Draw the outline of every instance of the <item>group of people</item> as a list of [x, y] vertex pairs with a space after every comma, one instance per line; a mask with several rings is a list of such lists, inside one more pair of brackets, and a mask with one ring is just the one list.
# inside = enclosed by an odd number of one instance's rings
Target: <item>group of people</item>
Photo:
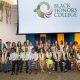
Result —
[[35, 71], [36, 75], [39, 70], [42, 72], [46, 71], [47, 69], [50, 74], [52, 70], [58, 71], [59, 69], [62, 72], [66, 72], [73, 69], [73, 70], [78, 71], [76, 70], [80, 70], [80, 45], [75, 41], [74, 43], [65, 41], [64, 43], [63, 43], [62, 39], [59, 45], [58, 42], [59, 41], [49, 42], [51, 41], [44, 42], [40, 41], [40, 43], [37, 39], [35, 42], [35, 45], [31, 45], [33, 44], [28, 40], [23, 43], [23, 45], [19, 40], [16, 44], [16, 42], [12, 42], [8, 41], [4, 44], [2, 41], [2, 39], [0, 39], [0, 71], [4, 71], [2, 72], [6, 73], [10, 71], [11, 71], [11, 75], [16, 74], [18, 74], [24, 71], [22, 70], [25, 69], [25, 72], [31, 74], [32, 71]]

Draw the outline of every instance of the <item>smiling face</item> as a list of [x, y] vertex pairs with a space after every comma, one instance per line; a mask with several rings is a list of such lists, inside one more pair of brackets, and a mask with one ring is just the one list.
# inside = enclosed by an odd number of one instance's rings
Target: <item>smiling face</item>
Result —
[[53, 41], [52, 46], [55, 46], [55, 43]]
[[16, 43], [14, 42], [12, 42], [12, 46], [15, 47], [16, 47]]
[[14, 53], [15, 51], [14, 47], [13, 49], [12, 47], [11, 52]]
[[56, 48], [56, 52], [58, 52], [58, 48]]
[[28, 50], [28, 48], [25, 48], [25, 52], [29, 51]]
[[64, 46], [63, 51], [66, 52], [66, 48]]
[[20, 41], [16, 44], [19, 46], [21, 46], [21, 42]]
[[6, 44], [9, 48], [11, 43], [11, 42], [7, 41], [9, 42], [6, 42]]
[[27, 42], [23, 42], [25, 43], [22, 45], [27, 46]]
[[48, 51], [50, 54], [51, 49], [49, 47]]
[[32, 43], [30, 41], [30, 46], [32, 46]]
[[40, 50], [41, 54], [43, 51], [42, 47]]
[[3, 52], [6, 52], [7, 50], [7, 48], [3, 48]]
[[32, 47], [32, 53], [36, 52], [35, 51], [34, 47], [33, 49]]
[[35, 43], [36, 43], [37, 46], [39, 43], [37, 39]]

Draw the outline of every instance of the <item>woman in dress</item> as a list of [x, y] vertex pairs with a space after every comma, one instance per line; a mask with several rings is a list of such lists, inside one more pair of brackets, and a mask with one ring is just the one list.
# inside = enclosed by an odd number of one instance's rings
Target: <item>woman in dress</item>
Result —
[[51, 47], [51, 52], [54, 53], [56, 48], [55, 45], [55, 43], [53, 41]]
[[22, 46], [22, 49], [25, 53], [25, 48], [28, 48], [27, 42], [25, 41]]
[[50, 74], [50, 71], [53, 66], [52, 56], [51, 49], [49, 48], [46, 53], [46, 61], [47, 67], [49, 71]]
[[45, 54], [42, 48], [41, 48], [39, 52], [39, 63], [41, 70], [41, 72], [44, 72], [44, 68], [45, 60]]
[[31, 52], [33, 47], [32, 43], [30, 42], [28, 46], [28, 51]]
[[22, 47], [22, 45], [20, 41], [18, 41], [17, 46], [17, 53], [19, 53], [19, 49], [23, 48]]
[[16, 52], [17, 49], [17, 46], [15, 42], [12, 42], [12, 44], [11, 48], [14, 48]]
[[62, 39], [60, 42], [60, 52], [64, 51], [63, 50], [64, 45]]

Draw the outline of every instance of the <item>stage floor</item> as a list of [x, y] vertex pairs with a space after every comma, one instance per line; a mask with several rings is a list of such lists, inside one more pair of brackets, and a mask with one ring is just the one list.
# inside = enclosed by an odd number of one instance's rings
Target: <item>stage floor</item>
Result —
[[50, 74], [47, 72], [43, 72], [45, 73], [38, 72], [38, 74], [35, 74], [33, 71], [31, 75], [27, 74], [24, 72], [17, 75], [10, 75], [10, 73], [5, 74], [2, 72], [0, 72], [0, 80], [80, 80], [80, 72], [75, 72], [71, 71], [69, 72], [65, 72], [67, 73], [61, 72], [53, 72]]

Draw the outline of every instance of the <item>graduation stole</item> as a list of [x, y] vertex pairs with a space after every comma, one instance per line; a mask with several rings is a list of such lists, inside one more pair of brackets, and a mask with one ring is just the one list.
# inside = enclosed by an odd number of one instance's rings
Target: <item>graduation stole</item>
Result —
[[39, 53], [39, 56], [40, 60], [44, 60], [44, 53]]
[[18, 59], [19, 60], [21, 60], [21, 57], [19, 52]]
[[28, 59], [28, 56], [26, 55], [30, 54], [27, 52], [29, 51], [25, 52], [24, 59], [26, 59], [26, 56], [27, 56]]
[[7, 51], [6, 53], [2, 52], [2, 59], [3, 61], [7, 59]]
[[[59, 59], [60, 56], [58, 51], [58, 54], [54, 53], [55, 59]], [[57, 55], [58, 55], [58, 56], [57, 57]]]
[[68, 52], [64, 52], [63, 50], [62, 57], [62, 58], [66, 60], [68, 57]]
[[25, 60], [26, 58], [26, 53], [28, 52], [23, 53], [25, 54], [24, 57]]
[[68, 57], [67, 53], [63, 51], [62, 56], [62, 57], [65, 61], [67, 56]]
[[51, 51], [49, 54], [47, 51], [46, 56], [47, 58], [51, 59], [52, 56]]
[[34, 59], [36, 59], [37, 53], [35, 51], [34, 55]]
[[19, 47], [17, 47], [17, 51], [19, 54]]
[[67, 51], [69, 47], [69, 46], [67, 44], [66, 49]]

